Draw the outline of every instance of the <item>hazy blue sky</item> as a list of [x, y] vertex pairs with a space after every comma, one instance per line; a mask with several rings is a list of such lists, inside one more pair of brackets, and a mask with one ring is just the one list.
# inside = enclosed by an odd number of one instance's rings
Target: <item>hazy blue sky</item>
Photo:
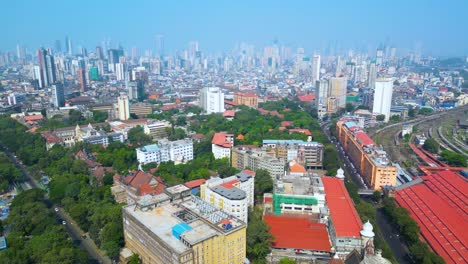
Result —
[[74, 47], [81, 45], [91, 49], [100, 44], [103, 39], [110, 38], [114, 46], [120, 42], [127, 50], [136, 45], [141, 50], [155, 47], [155, 34], [164, 34], [166, 50], [179, 50], [185, 48], [189, 40], [198, 40], [203, 51], [218, 51], [229, 50], [237, 43], [243, 41], [260, 46], [272, 43], [275, 38], [281, 43], [304, 47], [308, 53], [325, 48], [331, 43], [339, 42], [339, 47], [369, 49], [386, 42], [400, 50], [413, 49], [419, 42], [423, 53], [437, 55], [468, 55], [468, 23], [466, 19], [468, 8], [468, 0], [372, 0], [298, 1], [290, 0], [242, 1], [202, 1], [170, 0], [166, 1], [122, 0], [2, 0], [0, 21], [2, 26], [0, 36], [0, 50], [14, 50], [18, 42], [30, 49], [35, 49], [40, 46], [53, 46], [56, 39], [61, 40], [63, 48], [65, 35], [69, 35], [72, 39]]

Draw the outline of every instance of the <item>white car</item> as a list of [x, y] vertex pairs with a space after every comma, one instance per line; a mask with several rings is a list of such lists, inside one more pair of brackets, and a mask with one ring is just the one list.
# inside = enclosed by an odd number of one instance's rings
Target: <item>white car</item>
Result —
[[57, 208], [58, 207], [54, 208], [55, 212], [58, 212], [60, 210]]
[[64, 219], [62, 222], [63, 225], [66, 225], [66, 221]]

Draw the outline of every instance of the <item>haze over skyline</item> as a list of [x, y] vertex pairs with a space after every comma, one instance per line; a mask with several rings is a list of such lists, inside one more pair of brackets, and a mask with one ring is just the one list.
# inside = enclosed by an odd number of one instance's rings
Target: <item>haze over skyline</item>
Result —
[[419, 45], [423, 54], [439, 56], [464, 56], [468, 54], [468, 37], [464, 32], [463, 14], [468, 8], [468, 1], [459, 0], [439, 1], [408, 1], [398, 0], [390, 2], [365, 0], [359, 1], [212, 1], [169, 1], [161, 2], [141, 0], [137, 1], [97, 1], [85, 0], [78, 2], [51, 0], [39, 1], [25, 0], [3, 2], [2, 7], [3, 32], [0, 49], [13, 51], [18, 43], [33, 51], [41, 46], [53, 47], [55, 40], [60, 40], [63, 47], [66, 34], [72, 39], [74, 48], [81, 46], [92, 49], [106, 39], [110, 39], [114, 47], [119, 44], [128, 49], [136, 45], [140, 50], [155, 49], [155, 35], [160, 34], [164, 35], [165, 51], [183, 50], [191, 40], [199, 40], [201, 50], [209, 52], [227, 51], [233, 48], [236, 43], [244, 42], [253, 44], [257, 47], [271, 44], [277, 39], [279, 43], [299, 47], [304, 47], [308, 53], [326, 50], [330, 45], [337, 46], [339, 50], [354, 49], [368, 51], [385, 44], [396, 47], [398, 52], [412, 50]]

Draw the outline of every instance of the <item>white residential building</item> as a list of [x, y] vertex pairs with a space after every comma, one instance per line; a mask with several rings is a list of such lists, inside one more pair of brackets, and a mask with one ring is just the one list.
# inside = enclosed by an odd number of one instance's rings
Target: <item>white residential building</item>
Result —
[[154, 139], [159, 139], [166, 138], [168, 135], [166, 128], [171, 128], [171, 123], [168, 121], [148, 121], [148, 123], [144, 125], [144, 133], [151, 136]]
[[385, 122], [389, 121], [390, 115], [390, 111], [392, 99], [393, 87], [393, 79], [378, 79], [375, 84], [374, 98], [373, 107], [373, 113], [377, 115], [385, 115]]
[[149, 145], [136, 149], [137, 155], [137, 159], [140, 164], [146, 164], [154, 162], [158, 164], [162, 162], [174, 161], [176, 163], [184, 163], [188, 161], [193, 159], [193, 142], [189, 139], [182, 139], [184, 140], [172, 141], [163, 140], [159, 144], [155, 144]]
[[231, 149], [234, 144], [234, 139], [233, 134], [229, 134], [225, 132], [221, 132], [219, 133], [215, 133], [212, 140], [212, 152], [216, 160], [217, 159], [226, 158], [230, 158], [231, 154]]
[[222, 113], [225, 111], [224, 104], [224, 95], [222, 91], [219, 87], [206, 87], [200, 90], [199, 99], [200, 106], [207, 114], [216, 113]]
[[200, 195], [202, 199], [216, 207], [230, 214], [247, 223], [248, 219], [248, 206], [252, 207], [254, 202], [254, 173], [250, 171], [245, 170], [237, 174], [223, 179], [217, 177], [213, 177], [205, 182], [201, 187]]
[[118, 97], [118, 111], [119, 119], [122, 120], [128, 120], [130, 117], [130, 113], [129, 100], [127, 95], [122, 95]]

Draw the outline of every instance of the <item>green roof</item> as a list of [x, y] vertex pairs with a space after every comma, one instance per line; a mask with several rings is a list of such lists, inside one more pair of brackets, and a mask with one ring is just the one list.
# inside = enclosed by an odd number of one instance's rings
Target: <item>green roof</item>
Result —
[[316, 205], [318, 204], [318, 200], [314, 197], [307, 196], [278, 194], [274, 194], [273, 196], [273, 200], [274, 212], [276, 215], [280, 215], [281, 211], [281, 204], [288, 204], [307, 205]]

